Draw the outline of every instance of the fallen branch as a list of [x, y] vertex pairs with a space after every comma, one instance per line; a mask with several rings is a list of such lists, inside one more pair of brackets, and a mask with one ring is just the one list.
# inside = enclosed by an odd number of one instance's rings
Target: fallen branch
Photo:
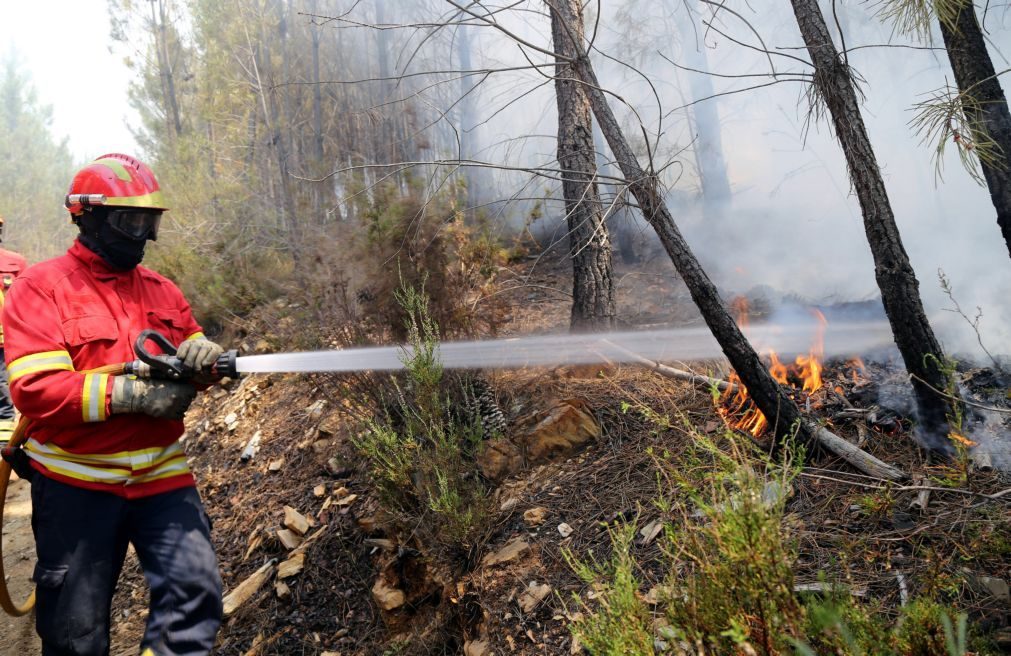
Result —
[[[817, 444], [861, 471], [876, 478], [891, 481], [901, 481], [908, 478], [904, 472], [885, 463], [839, 436], [810, 420], [803, 420], [805, 431], [811, 438]], [[694, 373], [676, 369], [645, 358], [612, 343], [608, 342], [610, 346], [624, 353], [638, 363], [666, 377], [710, 386], [714, 385], [723, 391], [732, 385], [730, 383]]]
[[735, 385], [727, 381], [684, 370], [674, 368], [646, 358], [606, 339], [602, 340], [610, 347], [639, 364], [660, 373], [666, 377], [702, 385], [710, 388], [715, 387], [721, 391], [737, 389]]

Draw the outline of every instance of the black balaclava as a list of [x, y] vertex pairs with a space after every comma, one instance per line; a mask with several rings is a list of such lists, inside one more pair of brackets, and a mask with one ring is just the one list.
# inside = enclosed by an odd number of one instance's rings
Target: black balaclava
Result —
[[111, 267], [118, 270], [125, 271], [134, 269], [143, 259], [146, 239], [136, 240], [125, 236], [112, 229], [106, 220], [108, 210], [104, 208], [94, 208], [83, 214], [79, 220], [80, 233], [79, 240], [90, 250], [96, 253]]

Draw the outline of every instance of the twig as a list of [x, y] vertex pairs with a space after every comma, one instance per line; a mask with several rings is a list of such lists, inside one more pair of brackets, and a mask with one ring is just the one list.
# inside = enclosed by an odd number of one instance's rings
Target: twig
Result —
[[961, 402], [967, 405], [994, 412], [1005, 414], [1011, 414], [1011, 409], [999, 408], [981, 404], [954, 396], [938, 389], [915, 374], [909, 373], [909, 377], [918, 381], [937, 394], [952, 400]]

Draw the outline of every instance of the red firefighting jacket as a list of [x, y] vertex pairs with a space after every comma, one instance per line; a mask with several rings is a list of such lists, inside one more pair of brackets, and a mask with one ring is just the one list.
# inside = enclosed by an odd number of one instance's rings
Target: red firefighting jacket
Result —
[[[27, 268], [27, 261], [22, 255], [5, 249], [0, 248], [0, 308], [2, 308], [6, 293], [9, 289], [14, 280], [23, 270]], [[0, 328], [0, 348], [3, 348], [4, 340], [2, 328]]]
[[113, 380], [108, 374], [86, 373], [91, 369], [135, 359], [133, 344], [140, 331], [153, 327], [174, 343], [204, 336], [180, 290], [166, 278], [142, 266], [126, 272], [113, 270], [97, 255], [77, 241], [65, 255], [28, 268], [13, 284], [3, 311], [3, 326], [7, 336], [5, 354], [14, 404], [30, 421], [25, 448], [34, 468], [43, 475], [79, 487], [110, 492], [128, 498], [137, 498], [195, 485], [178, 439], [184, 431], [182, 422], [137, 414], [109, 415]]

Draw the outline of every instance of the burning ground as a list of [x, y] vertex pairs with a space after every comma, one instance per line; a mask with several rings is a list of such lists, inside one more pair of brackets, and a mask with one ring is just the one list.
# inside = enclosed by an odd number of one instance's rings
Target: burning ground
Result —
[[[886, 358], [817, 363], [816, 339], [805, 363], [782, 355], [778, 360], [798, 402], [834, 431], [911, 476], [901, 485], [874, 480], [821, 453], [784, 468], [764, 456], [747, 400], [629, 366], [569, 367], [545, 371], [483, 372], [508, 426], [501, 435], [487, 437], [461, 471], [461, 480], [480, 483], [478, 528], [459, 540], [435, 533], [438, 514], [392, 512], [356, 442], [362, 428], [354, 380], [331, 377], [255, 376], [208, 393], [190, 415], [186, 444], [211, 516], [225, 583], [236, 606], [223, 627], [217, 654], [574, 653], [604, 635], [619, 653], [793, 653], [785, 637], [808, 642], [817, 653], [860, 653], [844, 644], [844, 630], [900, 653], [944, 654], [940, 607], [954, 619], [966, 612], [973, 652], [990, 654], [1009, 649], [1007, 574], [1011, 560], [1011, 522], [1006, 475], [962, 457], [940, 464], [928, 461], [909, 438], [912, 418], [902, 402], [902, 373]], [[558, 271], [517, 267], [504, 333], [564, 326], [566, 306], [554, 300], [567, 285], [562, 262]], [[649, 285], [623, 285], [619, 301], [644, 323], [689, 324], [696, 319], [675, 282], [660, 274]], [[133, 563], [116, 602], [115, 653], [132, 653], [143, 624], [147, 593]], [[975, 368], [961, 373], [965, 386], [982, 405], [1009, 406], [1000, 372]], [[244, 340], [249, 351], [274, 351], [288, 343], [295, 321], [269, 334], [252, 321]], [[755, 534], [729, 533], [728, 519], [753, 522]], [[1005, 430], [1006, 414], [988, 413], [978, 424]], [[294, 314], [299, 308], [277, 306], [274, 315]], [[715, 634], [712, 645], [691, 630]]]

